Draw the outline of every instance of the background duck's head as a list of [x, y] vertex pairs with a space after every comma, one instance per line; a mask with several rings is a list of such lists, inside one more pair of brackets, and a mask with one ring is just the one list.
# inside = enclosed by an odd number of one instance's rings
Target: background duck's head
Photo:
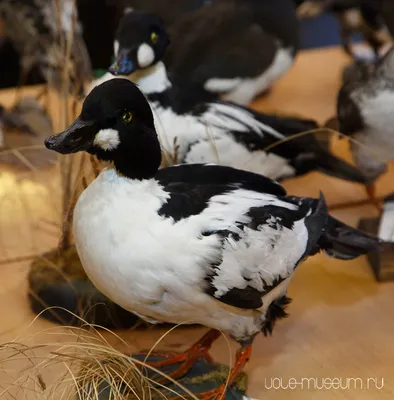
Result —
[[114, 45], [115, 61], [108, 71], [116, 76], [121, 75], [129, 75], [138, 70], [148, 68], [152, 66], [162, 59], [169, 42], [169, 37], [167, 33], [162, 20], [157, 16], [150, 13], [138, 11], [129, 11], [123, 17], [120, 22], [116, 35]]
[[86, 151], [104, 161], [112, 161], [121, 173], [130, 177], [143, 178], [152, 176], [160, 166], [161, 158], [160, 145], [155, 131], [153, 115], [148, 102], [137, 86], [128, 80], [116, 78], [108, 81], [94, 88], [84, 101], [81, 114], [65, 131], [45, 139], [45, 146], [50, 149], [62, 154], [67, 154]]

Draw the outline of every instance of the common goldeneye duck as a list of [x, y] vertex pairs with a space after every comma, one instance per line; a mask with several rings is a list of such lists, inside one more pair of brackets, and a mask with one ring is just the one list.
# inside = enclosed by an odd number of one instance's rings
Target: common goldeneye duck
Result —
[[197, 92], [192, 82], [182, 82], [169, 80], [162, 60], [169, 41], [165, 27], [157, 16], [143, 12], [129, 12], [120, 23], [116, 52], [118, 60], [111, 70], [116, 69], [125, 72], [125, 68], [132, 66], [134, 73], [128, 77], [138, 85], [148, 98], [154, 112], [155, 124], [165, 154], [175, 155], [178, 163], [213, 163], [248, 170], [278, 180], [301, 175], [317, 170], [326, 174], [358, 183], [365, 183], [364, 177], [357, 169], [334, 156], [327, 150], [323, 149], [313, 135], [301, 136], [272, 147], [268, 152], [264, 149], [289, 136], [317, 128], [315, 121], [292, 118], [286, 118], [260, 113], [233, 103], [217, 101], [203, 102], [196, 101]]
[[[352, 259], [377, 247], [378, 240], [347, 226], [329, 215], [322, 195], [319, 199], [290, 197], [278, 183], [263, 176], [223, 166], [195, 164], [175, 166], [158, 170], [161, 156], [151, 109], [144, 96], [132, 82], [122, 79], [113, 79], [95, 88], [85, 100], [80, 116], [67, 130], [46, 140], [46, 147], [65, 154], [84, 150], [114, 164], [101, 172], [81, 195], [75, 208], [73, 230], [79, 256], [88, 276], [101, 292], [124, 308], [153, 321], [177, 323], [197, 323], [213, 329], [188, 351], [173, 360], [184, 365], [172, 374], [174, 378], [201, 357], [223, 330], [240, 344], [235, 365], [227, 383], [232, 384], [250, 356], [253, 339], [260, 332], [270, 334], [277, 319], [286, 315], [285, 308], [289, 301], [286, 290], [296, 268], [302, 260], [322, 250], [331, 256], [342, 259]], [[204, 395], [207, 400], [223, 393], [224, 387]]]
[[[224, 0], [217, 0], [209, 3], [193, 12], [186, 13], [168, 27], [171, 44], [165, 60], [171, 74], [187, 82], [193, 82], [201, 97], [217, 97], [243, 105], [249, 104], [253, 98], [269, 89], [273, 83], [285, 74], [291, 67], [298, 49], [299, 33], [299, 25], [293, 0]], [[120, 28], [116, 36], [116, 41], [119, 45], [118, 64], [123, 65], [119, 72], [123, 75], [132, 74], [135, 55], [131, 53], [127, 63], [123, 57], [131, 47], [126, 46], [129, 39], [134, 40], [133, 30]], [[146, 44], [160, 46], [160, 24], [157, 24], [157, 39], [155, 34]], [[137, 8], [136, 11], [145, 11]], [[131, 20], [135, 22], [134, 16]], [[123, 18], [128, 19], [127, 15]]]
[[356, 139], [351, 144], [351, 149], [356, 165], [367, 179], [369, 196], [376, 204], [374, 183], [387, 169], [387, 163], [393, 160], [394, 140], [392, 129], [394, 122], [393, 106], [394, 102], [394, 89], [392, 84], [394, 77], [394, 47], [386, 53], [374, 69], [366, 70], [355, 79], [345, 81], [338, 94], [337, 103], [337, 116], [340, 132]]

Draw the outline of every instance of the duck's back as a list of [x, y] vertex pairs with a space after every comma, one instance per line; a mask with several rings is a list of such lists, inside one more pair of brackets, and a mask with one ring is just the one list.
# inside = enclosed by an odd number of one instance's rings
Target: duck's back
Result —
[[295, 52], [298, 47], [298, 24], [294, 5], [291, 0], [281, 0], [277, 1], [265, 0], [216, 0], [210, 4], [186, 16], [173, 25], [170, 30], [171, 45], [166, 55], [165, 61], [169, 68], [171, 73], [187, 76], [198, 81], [203, 82], [212, 77], [224, 78], [245, 77], [256, 77], [266, 68], [270, 66], [276, 54], [278, 41]]

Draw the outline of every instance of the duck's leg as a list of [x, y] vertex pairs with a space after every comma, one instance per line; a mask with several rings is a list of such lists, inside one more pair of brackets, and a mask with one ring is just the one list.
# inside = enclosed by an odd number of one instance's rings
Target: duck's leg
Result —
[[165, 360], [154, 362], [147, 361], [146, 364], [157, 369], [167, 366], [176, 364], [180, 364], [179, 367], [167, 374], [169, 376], [174, 379], [184, 376], [188, 372], [198, 359], [203, 358], [212, 362], [212, 359], [208, 353], [212, 345], [220, 336], [222, 332], [212, 329], [206, 333], [203, 337], [187, 350], [182, 353], [163, 354], [157, 353], [151, 354], [153, 355], [166, 356]]
[[252, 349], [252, 345], [251, 343], [243, 345], [238, 350], [236, 354], [235, 364], [231, 370], [228, 378], [226, 383], [221, 385], [217, 388], [206, 392], [200, 393], [195, 393], [195, 396], [202, 400], [217, 400], [224, 399], [226, 395], [226, 390], [233, 385], [236, 380], [245, 367], [249, 360], [251, 355]]
[[366, 191], [371, 203], [375, 206], [379, 213], [380, 215], [382, 212], [382, 206], [380, 202], [378, 200], [376, 196], [376, 186], [373, 182], [372, 184], [368, 184], [366, 187]]

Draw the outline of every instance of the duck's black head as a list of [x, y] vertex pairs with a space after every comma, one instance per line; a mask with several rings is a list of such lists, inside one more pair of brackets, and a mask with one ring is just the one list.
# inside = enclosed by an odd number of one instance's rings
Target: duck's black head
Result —
[[159, 142], [155, 131], [153, 115], [150, 107], [146, 99], [137, 86], [128, 80], [116, 78], [108, 81], [94, 88], [84, 101], [81, 113], [71, 126], [63, 132], [45, 139], [45, 144], [47, 148], [63, 154], [75, 153], [81, 151], [86, 151], [105, 161], [112, 161], [119, 172], [128, 177], [140, 179], [152, 177], [160, 166], [161, 154]]
[[119, 24], [115, 39], [114, 45], [115, 61], [113, 65], [109, 68], [109, 72], [116, 76], [121, 75], [129, 75], [138, 70], [151, 67], [164, 57], [164, 54], [169, 43], [169, 37], [166, 31], [163, 21], [157, 16], [150, 13], [139, 11], [129, 11], [124, 15]]

